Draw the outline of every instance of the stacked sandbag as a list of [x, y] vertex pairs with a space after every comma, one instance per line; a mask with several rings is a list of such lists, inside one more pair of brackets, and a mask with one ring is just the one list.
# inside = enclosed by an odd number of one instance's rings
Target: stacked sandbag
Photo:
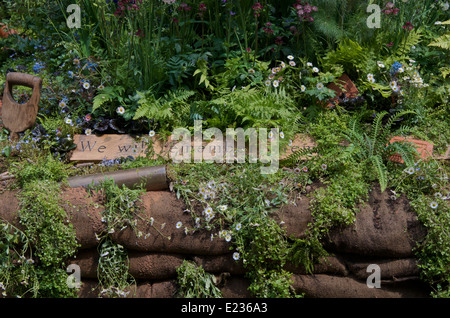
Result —
[[[330, 254], [314, 266], [313, 274], [308, 273], [303, 266], [287, 263], [285, 269], [292, 273], [292, 285], [297, 293], [316, 298], [331, 297], [348, 298], [359, 297], [429, 297], [429, 288], [419, 280], [419, 271], [414, 253], [416, 242], [421, 241], [426, 233], [404, 196], [394, 201], [388, 194], [376, 188], [371, 192], [369, 201], [361, 207], [352, 226], [332, 229], [328, 238], [322, 243]], [[125, 247], [128, 253], [130, 275], [137, 281], [129, 295], [135, 297], [176, 297], [177, 287], [177, 269], [185, 259], [193, 261], [207, 272], [215, 275], [224, 297], [252, 297], [248, 291], [249, 282], [245, 275], [246, 270], [240, 261], [235, 261], [232, 256], [232, 244], [219, 237], [211, 238], [211, 231], [203, 230], [185, 232], [184, 227], [194, 228], [194, 221], [185, 204], [169, 191], [151, 191], [143, 194], [140, 199], [141, 217], [137, 222], [137, 230], [143, 232], [140, 236], [130, 227], [110, 234], [111, 239]], [[97, 277], [99, 237], [106, 229], [101, 213], [103, 203], [98, 195], [88, 193], [84, 188], [63, 188], [61, 197], [70, 222], [73, 224], [80, 247], [76, 256], [67, 263], [80, 265], [82, 286], [79, 297], [98, 297], [99, 290]], [[295, 202], [280, 209], [275, 217], [282, 222], [288, 236], [296, 238], [304, 237], [306, 229], [313, 220], [309, 208], [309, 199], [307, 195], [300, 195]], [[0, 217], [18, 225], [17, 213], [20, 204], [16, 198], [17, 192], [7, 191], [0, 194]], [[371, 263], [380, 267], [381, 288], [369, 288], [367, 281], [372, 272], [367, 271]], [[154, 222], [152, 227], [148, 221], [151, 217]], [[179, 222], [184, 225], [179, 228], [175, 225]]]

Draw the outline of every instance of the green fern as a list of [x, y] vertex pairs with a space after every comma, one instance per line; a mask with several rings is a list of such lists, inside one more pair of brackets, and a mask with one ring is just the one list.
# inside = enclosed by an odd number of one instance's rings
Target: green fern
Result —
[[125, 89], [125, 88], [121, 86], [116, 85], [114, 86], [108, 86], [103, 89], [100, 94], [96, 95], [93, 100], [93, 107], [92, 112], [93, 112], [102, 106], [106, 103], [115, 100], [119, 101], [119, 103], [123, 103], [123, 99], [122, 94], [124, 93]]
[[195, 94], [194, 91], [182, 89], [168, 92], [161, 97], [157, 98], [154, 94], [150, 93], [136, 92], [140, 98], [138, 102], [139, 106], [136, 111], [133, 119], [145, 118], [152, 119], [158, 122], [167, 124], [176, 120], [174, 118], [180, 118], [180, 115], [187, 105], [187, 100]]
[[373, 121], [370, 134], [363, 131], [363, 130], [356, 119], [352, 120], [349, 131], [343, 132], [347, 139], [358, 150], [354, 152], [356, 159], [368, 164], [375, 169], [382, 192], [387, 188], [387, 168], [384, 162], [386, 160], [396, 153], [400, 154], [407, 165], [412, 166], [418, 153], [411, 143], [396, 141], [391, 143], [390, 140], [395, 135], [399, 135], [407, 131], [412, 131], [409, 127], [401, 126], [398, 130], [392, 131], [393, 124], [401, 117], [408, 114], [413, 114], [413, 111], [401, 111], [391, 116], [383, 126], [383, 118], [389, 113], [385, 112], [378, 113]]
[[[428, 45], [431, 46], [439, 47], [446, 50], [450, 50], [450, 32], [447, 32], [447, 33], [437, 38], [432, 42]], [[446, 25], [450, 24], [450, 20], [447, 20], [447, 21], [440, 23]]]
[[375, 156], [370, 156], [369, 158], [372, 164], [376, 171], [381, 190], [381, 192], [384, 192], [387, 187], [387, 179], [388, 181], [387, 174], [387, 168], [383, 161], [382, 157], [379, 155], [373, 155]]

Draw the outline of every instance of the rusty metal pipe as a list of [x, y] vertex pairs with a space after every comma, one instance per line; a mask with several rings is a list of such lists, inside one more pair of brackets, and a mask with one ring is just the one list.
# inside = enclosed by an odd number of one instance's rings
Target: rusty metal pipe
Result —
[[118, 186], [124, 185], [130, 188], [134, 188], [142, 185], [145, 190], [150, 191], [155, 191], [166, 190], [169, 188], [169, 184], [166, 172], [166, 167], [164, 165], [160, 166], [144, 167], [96, 174], [72, 177], [68, 178], [68, 183], [70, 187], [86, 187], [90, 185], [97, 186], [106, 179], [104, 178], [113, 179]]

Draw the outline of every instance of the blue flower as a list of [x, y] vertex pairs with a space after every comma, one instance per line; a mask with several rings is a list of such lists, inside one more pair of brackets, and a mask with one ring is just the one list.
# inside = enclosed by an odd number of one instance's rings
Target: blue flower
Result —
[[394, 76], [399, 70], [399, 69], [403, 67], [404, 66], [400, 63], [396, 61], [391, 67], [391, 76]]

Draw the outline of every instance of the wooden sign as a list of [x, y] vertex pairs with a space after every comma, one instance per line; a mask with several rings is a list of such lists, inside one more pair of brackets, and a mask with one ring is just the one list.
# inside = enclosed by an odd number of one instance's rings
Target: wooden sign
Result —
[[141, 156], [145, 156], [150, 144], [153, 149], [155, 159], [158, 155], [167, 156], [170, 146], [170, 142], [163, 142], [156, 138], [145, 137], [137, 140], [129, 135], [109, 134], [100, 136], [90, 135], [74, 135], [74, 143], [76, 146], [70, 159], [72, 161], [97, 161], [117, 159], [130, 156], [134, 158]]
[[[140, 138], [134, 138], [129, 135], [110, 134], [106, 134], [102, 136], [90, 135], [74, 135], [73, 139], [76, 146], [69, 160], [83, 162], [109, 160], [130, 156], [136, 158], [139, 156], [146, 156], [148, 151], [154, 159], [161, 157], [170, 160], [176, 156], [181, 155], [187, 152], [202, 152], [202, 160], [215, 160], [215, 155], [221, 155], [225, 158], [226, 152], [236, 150], [236, 142], [233, 146], [231, 150], [224, 140], [223, 148], [212, 145], [211, 141], [204, 141], [199, 144], [191, 143], [189, 147], [179, 146], [179, 141], [171, 140], [170, 136], [167, 141], [163, 141], [157, 136], [151, 137], [147, 136]], [[314, 142], [308, 135], [297, 135], [284, 152], [280, 152], [280, 160], [300, 149], [307, 148], [311, 148], [315, 146]], [[248, 142], [245, 149], [248, 151]]]

